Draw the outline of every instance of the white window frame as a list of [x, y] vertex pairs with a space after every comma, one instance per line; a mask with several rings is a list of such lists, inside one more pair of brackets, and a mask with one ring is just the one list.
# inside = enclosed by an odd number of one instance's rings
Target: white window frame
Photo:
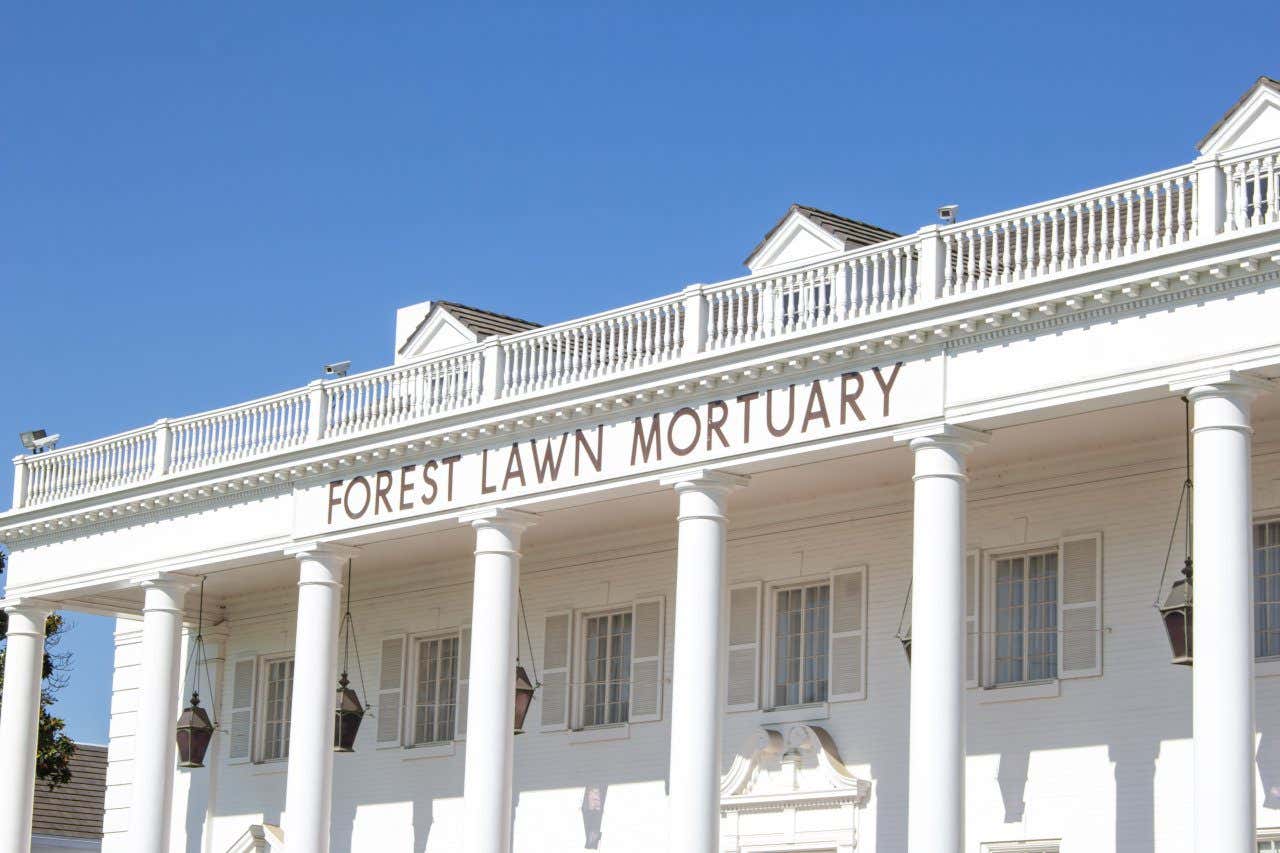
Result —
[[[1055, 607], [1060, 608], [1062, 599], [1062, 561], [1059, 540], [1051, 540], [984, 552], [982, 558], [981, 584], [982, 588], [980, 616], [982, 642], [980, 683], [985, 689], [1000, 690], [1039, 686], [1056, 682], [1061, 678], [1062, 650], [1060, 640], [1057, 647], [1055, 673], [1050, 677], [1033, 680], [1024, 679], [1014, 682], [996, 683], [996, 565], [999, 560], [1054, 553], [1057, 566], [1057, 597]], [[1024, 676], [1026, 672], [1026, 647], [1024, 642], [1023, 665]]]
[[[765, 585], [765, 600], [761, 609], [764, 622], [763, 639], [765, 644], [761, 682], [759, 688], [762, 700], [761, 707], [765, 712], [828, 707], [831, 693], [831, 669], [830, 640], [832, 628], [832, 596], [834, 592], [832, 572], [798, 579], [770, 582]], [[828, 587], [827, 632], [828, 641], [827, 664], [827, 697], [820, 701], [793, 705], [775, 705], [774, 700], [775, 669], [776, 665], [775, 655], [777, 636], [777, 594], [783, 591], [805, 588], [823, 585]]]
[[[284, 756], [266, 757], [266, 731], [268, 723], [266, 715], [268, 700], [268, 674], [272, 664], [288, 661], [294, 661], [294, 677], [296, 677], [296, 654], [292, 651], [260, 656], [258, 660], [256, 706], [254, 710], [253, 763], [263, 764], [287, 762], [292, 733], [291, 727], [285, 739]], [[288, 716], [292, 716], [292, 678], [286, 702]]]
[[[1272, 669], [1280, 670], [1280, 655], [1260, 656], [1255, 653], [1255, 661], [1266, 666], [1262, 668], [1269, 674]], [[1274, 514], [1256, 517], [1251, 528], [1251, 540], [1256, 533], [1257, 528], [1272, 524], [1280, 523], [1280, 517]], [[1254, 574], [1253, 557], [1256, 552], [1256, 548], [1251, 542], [1250, 581], [1252, 614], [1256, 617], [1257, 599], [1251, 594], [1254, 587]], [[1256, 648], [1259, 629], [1255, 620], [1255, 631], [1253, 640]]]
[[[580, 611], [576, 613], [573, 620], [574, 630], [573, 640], [574, 646], [571, 650], [571, 728], [576, 731], [594, 731], [628, 727], [630, 723], [631, 686], [630, 681], [635, 652], [635, 631], [634, 602], [613, 606]], [[627, 720], [610, 723], [595, 723], [585, 726], [586, 670], [586, 640], [587, 624], [590, 619], [625, 614], [631, 615], [628, 659], [625, 668], [628, 685], [626, 708]]]
[[1062, 843], [1060, 839], [1045, 839], [1043, 840], [1007, 842], [991, 842], [982, 844], [981, 849], [982, 853], [1061, 853]]
[[[458, 733], [461, 712], [460, 691], [462, 683], [466, 678], [460, 669], [462, 662], [462, 644], [461, 627], [448, 630], [409, 635], [408, 665], [402, 679], [404, 686], [401, 699], [402, 709], [401, 743], [405, 748], [426, 749], [453, 744], [460, 740]], [[421, 645], [429, 641], [454, 639], [457, 643], [457, 656], [454, 683], [454, 713], [452, 737], [446, 740], [416, 741], [418, 671], [421, 659]]]
[[[1256, 842], [1255, 846], [1259, 853], [1263, 853], [1261, 845], [1268, 843], [1273, 845], [1277, 851], [1280, 851], [1280, 827], [1273, 827], [1271, 828], [1261, 828], [1257, 831]], [[1271, 853], [1271, 851], [1265, 851], [1265, 853]]]

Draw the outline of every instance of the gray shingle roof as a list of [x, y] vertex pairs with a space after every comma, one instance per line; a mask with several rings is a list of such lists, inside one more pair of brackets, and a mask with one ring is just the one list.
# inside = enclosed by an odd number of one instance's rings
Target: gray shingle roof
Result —
[[70, 761], [71, 781], [51, 791], [46, 783], [36, 780], [32, 828], [33, 834], [71, 838], [96, 839], [102, 838], [106, 781], [107, 746], [78, 745], [75, 754]]
[[798, 212], [825, 231], [842, 240], [846, 249], [873, 244], [897, 238], [900, 234], [866, 223], [806, 205], [792, 204], [788, 210], [745, 259], [744, 264], [749, 264], [774, 235], [793, 212]]

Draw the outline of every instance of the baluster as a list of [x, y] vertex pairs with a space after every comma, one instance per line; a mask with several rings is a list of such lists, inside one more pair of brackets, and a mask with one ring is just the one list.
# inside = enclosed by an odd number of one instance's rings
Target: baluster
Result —
[[1174, 208], [1173, 181], [1167, 180], [1161, 183], [1165, 191], [1164, 231], [1162, 244], [1167, 246], [1173, 244], [1175, 232], [1174, 213]]
[[[1033, 247], [1033, 238], [1029, 217], [1023, 217], [1022, 222], [1014, 222], [1014, 267], [1011, 271], [1010, 277], [1012, 281], [1019, 281], [1026, 277], [1028, 270], [1032, 263]], [[1026, 255], [1024, 259], [1024, 235]]]
[[[978, 230], [979, 238], [978, 267], [978, 287], [984, 289], [989, 286], [987, 256], [988, 256], [987, 243], [987, 226], [979, 226]], [[994, 244], [991, 251], [994, 255]]]
[[964, 232], [965, 248], [965, 262], [964, 293], [972, 292], [977, 289], [977, 259], [978, 247], [976, 242], [977, 236], [977, 229], [972, 228]]

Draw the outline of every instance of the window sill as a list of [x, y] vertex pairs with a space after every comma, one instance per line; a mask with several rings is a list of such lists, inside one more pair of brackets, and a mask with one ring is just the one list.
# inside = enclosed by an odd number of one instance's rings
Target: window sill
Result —
[[1060, 696], [1060, 682], [1057, 678], [1049, 681], [1013, 685], [982, 688], [979, 694], [979, 704], [985, 704], [1054, 698]]
[[828, 719], [830, 715], [829, 703], [814, 703], [805, 705], [779, 708], [764, 711], [761, 715], [761, 722], [766, 724], [775, 723], [782, 723], [803, 722]]
[[405, 753], [401, 761], [412, 761], [451, 756], [455, 755], [455, 745], [453, 741], [409, 746], [404, 748]]
[[1280, 676], [1280, 657], [1270, 657], [1266, 658], [1255, 659], [1255, 664], [1254, 669], [1256, 677], [1265, 678]]
[[568, 743], [573, 744], [579, 744], [623, 740], [629, 739], [630, 723], [571, 730], [568, 733]]
[[278, 775], [282, 776], [287, 774], [287, 759], [273, 759], [273, 760], [261, 762], [253, 762], [252, 767], [251, 775], [256, 776], [273, 776]]

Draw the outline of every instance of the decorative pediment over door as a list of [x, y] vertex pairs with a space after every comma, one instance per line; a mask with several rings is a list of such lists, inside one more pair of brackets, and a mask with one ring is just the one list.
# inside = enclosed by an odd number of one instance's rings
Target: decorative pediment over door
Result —
[[727, 853], [755, 853], [759, 851], [790, 851], [833, 850], [837, 853], [853, 853], [857, 848], [858, 815], [870, 796], [870, 782], [856, 777], [845, 767], [830, 735], [823, 728], [796, 723], [779, 729], [761, 728], [749, 737], [721, 782], [721, 850]]

